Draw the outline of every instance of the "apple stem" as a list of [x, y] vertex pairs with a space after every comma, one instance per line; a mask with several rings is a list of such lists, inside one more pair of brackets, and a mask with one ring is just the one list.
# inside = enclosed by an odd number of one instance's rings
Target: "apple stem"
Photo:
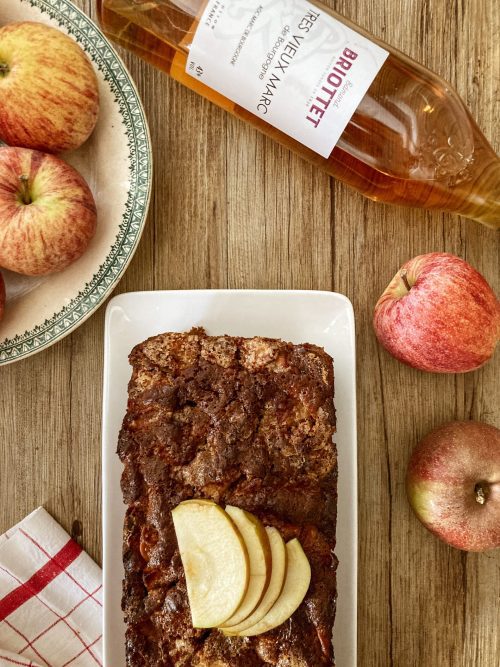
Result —
[[480, 484], [479, 484], [475, 486], [476, 502], [480, 504], [480, 505], [484, 505], [486, 502], [486, 496], [485, 491], [482, 485]]
[[0, 76], [2, 76], [8, 73], [9, 71], [9, 67], [7, 63], [5, 62], [0, 62]]
[[483, 506], [486, 503], [493, 487], [500, 487], [500, 481], [496, 481], [492, 482], [481, 482], [477, 483], [474, 490], [476, 502]]
[[400, 272], [400, 276], [408, 292], [410, 292], [411, 288], [411, 286], [408, 280], [407, 275], [407, 271], [408, 270], [404, 269]]
[[19, 178], [21, 185], [21, 198], [23, 203], [27, 205], [31, 204], [32, 200], [29, 191], [29, 178], [22, 174]]

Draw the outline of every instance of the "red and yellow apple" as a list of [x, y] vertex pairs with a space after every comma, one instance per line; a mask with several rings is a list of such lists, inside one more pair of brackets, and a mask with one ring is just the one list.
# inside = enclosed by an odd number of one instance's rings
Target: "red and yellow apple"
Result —
[[6, 298], [5, 285], [2, 274], [0, 272], [0, 321], [3, 317], [4, 311]]
[[99, 95], [96, 75], [89, 59], [79, 45], [72, 39], [57, 29], [36, 22], [18, 22], [0, 27], [0, 139], [12, 146], [21, 146], [54, 153], [75, 149], [82, 145], [91, 134], [96, 124], [99, 107]]
[[95, 203], [91, 192], [83, 177], [72, 167], [59, 158], [55, 156], [23, 148], [0, 147], [0, 267], [26, 275], [41, 275], [60, 271], [80, 257], [86, 249], [95, 232], [97, 215]]
[[402, 266], [384, 292], [375, 306], [373, 325], [379, 342], [397, 359], [415, 368], [430, 372], [455, 373], [471, 371], [480, 367], [492, 357], [500, 335], [500, 304], [493, 291], [482, 275], [466, 262], [458, 257], [447, 253], [432, 253], [416, 257]]
[[406, 485], [409, 501], [417, 517], [426, 528], [449, 545], [463, 550], [480, 552], [500, 547], [500, 430], [485, 423], [470, 421], [466, 422], [453, 422], [443, 425], [429, 433], [414, 449], [407, 470]]

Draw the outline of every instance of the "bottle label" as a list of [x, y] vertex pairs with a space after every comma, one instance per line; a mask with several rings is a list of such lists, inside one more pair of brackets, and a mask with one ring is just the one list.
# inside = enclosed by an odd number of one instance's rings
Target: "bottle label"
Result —
[[328, 157], [387, 57], [388, 52], [309, 2], [300, 0], [209, 0], [195, 33], [187, 62], [186, 72], [319, 154]]

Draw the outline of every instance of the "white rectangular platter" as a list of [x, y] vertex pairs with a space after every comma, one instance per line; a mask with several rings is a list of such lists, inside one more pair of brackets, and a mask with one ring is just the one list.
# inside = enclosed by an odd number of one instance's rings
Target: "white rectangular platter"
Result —
[[116, 454], [117, 440], [127, 402], [127, 387], [131, 372], [127, 357], [134, 346], [151, 336], [170, 331], [182, 332], [202, 325], [209, 335], [263, 336], [277, 338], [294, 343], [312, 343], [322, 347], [334, 358], [335, 380], [335, 404], [337, 413], [338, 481], [338, 510], [336, 554], [339, 560], [337, 615], [333, 634], [337, 667], [356, 667], [357, 601], [357, 472], [354, 317], [351, 303], [345, 296], [330, 292], [306, 291], [222, 290], [195, 290], [191, 291], [162, 291], [123, 294], [111, 299], [106, 310], [105, 338], [103, 417], [103, 480], [104, 656], [106, 667], [125, 667], [124, 641], [125, 627], [121, 611], [122, 565], [122, 528], [125, 511], [120, 488], [121, 464]]

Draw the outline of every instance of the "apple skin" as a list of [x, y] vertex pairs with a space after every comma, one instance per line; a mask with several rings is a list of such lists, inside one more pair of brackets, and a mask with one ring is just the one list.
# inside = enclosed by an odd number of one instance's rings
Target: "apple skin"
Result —
[[[62, 270], [81, 256], [95, 233], [97, 216], [95, 203], [91, 191], [82, 176], [72, 167], [56, 156], [22, 148], [0, 147], [0, 267], [26, 275], [44, 275]], [[23, 203], [21, 176], [26, 177], [31, 203]]]
[[[406, 479], [406, 488], [409, 501], [417, 517], [426, 528], [449, 545], [461, 550], [480, 552], [500, 547], [500, 430], [491, 425], [473, 421], [444, 424], [431, 432], [415, 447], [409, 462]], [[478, 484], [484, 490], [484, 505], [477, 500]]]
[[4, 313], [6, 297], [5, 285], [3, 277], [1, 273], [0, 274], [0, 320], [2, 320]]
[[21, 146], [54, 153], [76, 149], [86, 141], [96, 125], [99, 107], [99, 98], [97, 78], [90, 61], [79, 45], [72, 39], [57, 29], [36, 22], [22, 22], [8, 24], [0, 28], [0, 67], [5, 73], [0, 72], [0, 139], [12, 146]]
[[[415, 368], [429, 372], [458, 373], [475, 370], [484, 364], [492, 357], [500, 335], [500, 303], [483, 276], [465, 261], [449, 253], [431, 253], [416, 257], [403, 265], [384, 292], [375, 306], [373, 324], [377, 338], [384, 348], [397, 359]], [[405, 285], [402, 274], [406, 274], [410, 292]]]

